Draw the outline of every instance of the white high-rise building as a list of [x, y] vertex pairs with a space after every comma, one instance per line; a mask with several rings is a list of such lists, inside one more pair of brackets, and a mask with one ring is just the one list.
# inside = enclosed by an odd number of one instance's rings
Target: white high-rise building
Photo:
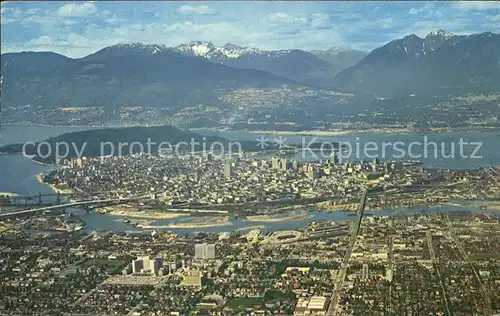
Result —
[[196, 244], [195, 247], [195, 259], [215, 259], [215, 244], [210, 244], [204, 243], [202, 244]]
[[215, 259], [215, 244], [208, 244], [206, 247], [206, 258], [209, 259]]
[[139, 257], [136, 259], [132, 261], [132, 273], [146, 273], [157, 274], [162, 266], [163, 266], [163, 259], [161, 258], [156, 258], [152, 259], [151, 260], [149, 256], [145, 256], [143, 257]]
[[231, 177], [233, 173], [232, 166], [230, 162], [226, 162], [224, 165], [224, 176], [228, 178], [230, 178]]
[[141, 257], [143, 258], [138, 258], [141, 259], [143, 262], [143, 271], [146, 272], [151, 272], [152, 268], [152, 266], [151, 261], [149, 257]]
[[195, 259], [203, 259], [205, 255], [205, 245], [207, 244], [195, 244]]
[[369, 265], [367, 264], [363, 264], [362, 269], [362, 276], [364, 280], [369, 279]]

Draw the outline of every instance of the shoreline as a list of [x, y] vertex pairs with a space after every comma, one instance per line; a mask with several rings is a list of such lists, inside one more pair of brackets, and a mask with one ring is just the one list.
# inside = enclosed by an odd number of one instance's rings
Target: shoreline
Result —
[[[249, 130], [248, 128], [238, 129], [234, 129], [230, 127], [201, 127], [197, 128], [187, 128], [187, 130], [196, 132], [200, 131], [221, 132], [233, 132], [244, 131], [250, 134], [269, 134], [295, 136], [337, 136], [363, 134], [398, 134], [421, 133], [429, 132], [430, 133], [450, 133], [462, 131], [474, 132], [489, 131], [496, 132], [495, 128], [482, 127], [470, 129], [442, 127], [436, 128], [431, 128], [420, 131], [411, 130], [405, 127], [399, 128], [394, 128], [376, 127], [372, 128], [355, 130], [341, 129], [319, 130], [312, 129], [299, 131], [279, 130]], [[153, 126], [162, 126], [166, 124], [141, 124], [119, 125], [112, 124], [94, 125], [53, 125], [34, 123], [35, 124], [12, 123], [7, 123], [2, 126], [35, 126], [53, 128], [87, 128], [91, 129], [112, 128], [144, 127]]]
[[154, 225], [139, 225], [135, 226], [138, 227], [142, 229], [169, 229], [173, 228], [190, 229], [204, 228], [213, 227], [218, 227], [229, 226], [234, 225], [230, 222], [214, 222], [216, 223], [194, 224], [176, 224]]
[[185, 216], [190, 214], [170, 212], [145, 211], [130, 209], [131, 210], [119, 209], [110, 209], [100, 208], [95, 210], [98, 213], [104, 215], [109, 215], [130, 218], [153, 219], [173, 219], [181, 216]]
[[227, 217], [217, 218], [211, 221], [210, 219], [214, 219], [213, 217], [209, 217], [207, 221], [194, 222], [180, 223], [170, 223], [158, 225], [142, 225], [140, 224], [136, 226], [145, 229], [153, 229], [176, 228], [203, 228], [214, 227], [231, 226], [234, 224], [229, 219], [229, 217], [225, 216]]
[[[462, 131], [460, 128], [431, 128], [426, 130], [418, 131], [411, 130], [407, 128], [373, 128], [371, 129], [347, 130], [343, 129], [323, 130], [309, 130], [297, 131], [275, 130], [248, 130], [247, 132], [251, 134], [269, 134], [287, 136], [342, 136], [346, 135], [369, 134], [400, 134], [423, 133], [450, 133]], [[475, 128], [477, 129], [466, 130], [470, 132], [479, 132], [483, 131], [488, 132], [494, 132], [494, 128]], [[229, 131], [238, 131], [236, 130], [226, 130]]]
[[44, 175], [43, 173], [39, 173], [35, 175], [35, 177], [37, 181], [38, 182], [47, 186], [51, 188], [51, 190], [55, 193], [57, 192], [53, 186], [53, 185], [50, 184], [43, 181], [43, 177]]
[[16, 123], [6, 123], [2, 125], [5, 126], [19, 126], [23, 127], [24, 126], [36, 126], [40, 127], [59, 128], [108, 128], [119, 127], [123, 127], [142, 126], [140, 125], [129, 125], [131, 126], [125, 125], [74, 125], [52, 125], [37, 123], [30, 124]]
[[68, 194], [74, 193], [74, 191], [73, 190], [68, 188], [66, 189], [61, 189], [57, 187], [57, 185], [44, 182], [43, 180], [43, 176], [46, 174], [40, 173], [39, 173], [35, 175], [35, 176], [38, 182], [47, 186], [55, 193]]
[[[56, 164], [51, 164], [45, 163], [38, 161], [34, 160], [33, 158], [29, 158], [31, 161], [32, 162], [39, 165], [46, 166], [50, 166], [48, 167], [52, 166], [56, 167], [58, 165]], [[21, 153], [20, 153], [21, 155], [23, 154]]]
[[19, 194], [14, 192], [0, 192], [0, 197], [5, 197], [9, 198], [10, 197], [15, 197], [19, 196]]

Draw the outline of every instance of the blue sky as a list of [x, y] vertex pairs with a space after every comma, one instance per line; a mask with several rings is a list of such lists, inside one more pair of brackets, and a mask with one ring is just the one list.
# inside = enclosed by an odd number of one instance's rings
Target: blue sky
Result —
[[260, 1], [236, 2], [223, 1], [217, 2], [200, 1], [194, 2], [131, 2], [96, 1], [82, 2], [53, 2], [32, 1], [28, 2], [1, 2], [1, 40], [2, 52], [33, 51], [53, 51], [72, 57], [81, 57], [107, 46], [125, 42], [140, 42], [148, 44], [164, 44], [174, 46], [196, 40], [210, 41], [218, 46], [230, 42], [238, 45], [269, 49], [325, 49], [333, 47], [346, 47], [371, 50], [390, 41], [413, 33], [422, 37], [433, 30], [442, 29], [459, 34], [464, 34], [488, 31], [500, 33], [500, 1], [439, 2], [409, 1], [383, 2], [267, 2]]

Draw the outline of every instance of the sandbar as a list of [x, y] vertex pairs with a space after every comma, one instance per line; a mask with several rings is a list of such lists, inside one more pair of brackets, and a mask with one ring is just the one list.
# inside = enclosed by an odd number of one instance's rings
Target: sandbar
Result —
[[136, 226], [145, 229], [152, 229], [175, 228], [202, 228], [218, 226], [230, 226], [233, 224], [229, 221], [229, 217], [223, 217], [216, 220], [210, 221], [211, 220], [205, 221], [196, 222], [180, 223], [171, 223], [163, 225], [138, 225]]
[[117, 216], [134, 218], [153, 219], [172, 219], [181, 216], [188, 215], [185, 213], [166, 212], [154, 211], [146, 211], [135, 209], [113, 208], [100, 208], [95, 211], [107, 215], [112, 215]]
[[5, 192], [0, 192], [0, 197], [17, 197], [18, 195], [17, 193]]

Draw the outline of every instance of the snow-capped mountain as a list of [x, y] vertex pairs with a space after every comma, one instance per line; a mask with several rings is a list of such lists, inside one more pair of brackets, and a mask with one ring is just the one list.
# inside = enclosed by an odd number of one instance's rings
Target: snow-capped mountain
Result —
[[[417, 58], [421, 56], [429, 54], [429, 53], [442, 48], [455, 45], [469, 39], [472, 35], [455, 35], [444, 30], [439, 30], [431, 32], [423, 38], [413, 34], [407, 36], [402, 39], [393, 41], [382, 47], [396, 53], [398, 52], [410, 58]], [[376, 50], [382, 49], [380, 48]]]
[[289, 79], [253, 69], [239, 69], [211, 62], [202, 58], [192, 57], [173, 51], [162, 45], [135, 44], [120, 44], [104, 48], [93, 54], [80, 58], [74, 59], [50, 52], [27, 52], [2, 54], [1, 73], [3, 77], [2, 87], [3, 97], [2, 102], [7, 106], [30, 105], [65, 106], [84, 106], [98, 104], [112, 108], [127, 105], [181, 106], [190, 102], [196, 104], [215, 101], [219, 90], [227, 90], [243, 88], [280, 88], [284, 85], [294, 87], [301, 86]]
[[210, 42], [195, 41], [188, 44], [183, 44], [171, 49], [189, 56], [196, 56], [204, 58], [212, 62], [219, 63], [228, 66], [245, 69], [255, 69], [268, 72], [291, 79], [298, 82], [315, 85], [327, 83], [342, 69], [336, 65], [324, 60], [309, 52], [295, 49], [279, 50], [270, 51], [247, 47], [244, 47], [229, 43], [222, 46], [217, 46]]
[[170, 49], [166, 45], [152, 44], [144, 44], [135, 42], [137, 43], [121, 43], [111, 46], [105, 48], [100, 51], [106, 51], [110, 52], [114, 51], [119, 52], [144, 52], [154, 54], [161, 52], [167, 51]]
[[263, 55], [268, 57], [266, 58], [278, 58], [290, 54], [293, 50], [288, 49], [284, 50], [263, 50], [255, 48], [239, 46], [231, 43], [227, 43], [222, 46], [216, 46], [210, 42], [198, 41], [194, 41], [188, 44], [183, 44], [173, 48], [171, 48], [175, 51], [181, 52], [187, 55], [202, 57], [212, 61], [218, 61], [223, 62], [228, 59], [236, 59], [251, 55]]
[[173, 48], [171, 48], [175, 51], [181, 52], [187, 55], [202, 57], [212, 61], [222, 61], [225, 59], [231, 59], [238, 58], [244, 55], [253, 54], [258, 54], [262, 52], [261, 50], [254, 48], [243, 47], [230, 43], [224, 44], [226, 45], [220, 47], [216, 46], [210, 42], [194, 41], [188, 44], [183, 44]]
[[275, 50], [271, 51], [248, 47], [239, 46], [231, 43], [227, 43], [222, 46], [217, 46], [210, 42], [198, 41], [194, 41], [187, 44], [183, 44], [175, 47], [167, 47], [166, 45], [133, 43], [122, 43], [107, 47], [84, 58], [88, 59], [92, 59], [96, 56], [123, 56], [123, 54], [164, 54], [175, 53], [191, 57], [198, 57], [210, 62], [226, 66], [244, 69], [251, 69], [263, 71], [290, 79], [298, 83], [315, 86], [330, 87], [330, 83], [336, 74], [344, 68], [323, 59], [310, 52], [296, 49]]

